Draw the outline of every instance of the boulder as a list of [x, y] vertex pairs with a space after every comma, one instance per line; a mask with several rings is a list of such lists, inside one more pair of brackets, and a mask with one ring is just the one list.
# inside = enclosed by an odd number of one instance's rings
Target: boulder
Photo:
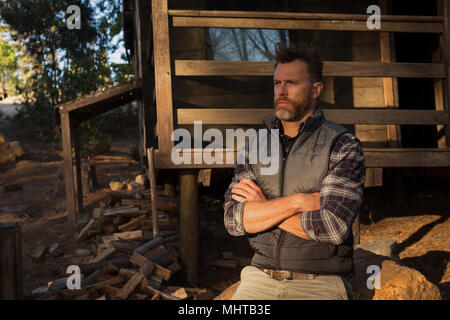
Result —
[[[382, 256], [361, 248], [354, 249], [354, 264], [355, 272], [350, 281], [353, 291], [353, 300], [441, 300], [440, 292], [437, 286], [427, 280], [419, 271], [399, 264], [387, 256]], [[214, 299], [217, 300], [230, 300], [237, 288], [240, 282], [237, 282], [226, 289]], [[379, 284], [375, 279], [376, 274], [379, 274]], [[367, 282], [371, 281], [372, 285]]]
[[24, 156], [24, 151], [18, 141], [16, 141], [8, 142], [4, 136], [0, 134], [0, 164], [12, 161], [13, 162], [19, 159]]

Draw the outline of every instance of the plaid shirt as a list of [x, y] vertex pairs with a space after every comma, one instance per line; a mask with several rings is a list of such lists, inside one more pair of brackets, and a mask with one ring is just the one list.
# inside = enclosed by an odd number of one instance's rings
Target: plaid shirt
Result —
[[[351, 231], [351, 227], [362, 201], [363, 187], [365, 176], [365, 162], [360, 141], [350, 133], [345, 133], [340, 136], [333, 146], [330, 157], [328, 173], [323, 180], [320, 192], [320, 199], [321, 209], [300, 213], [300, 222], [303, 229], [310, 240], [338, 245], [347, 239]], [[225, 194], [224, 211], [224, 223], [227, 230], [232, 236], [239, 236], [247, 234], [243, 226], [243, 217], [245, 202], [239, 202], [233, 199], [231, 191], [234, 185], [244, 178], [256, 181], [254, 173], [244, 165], [238, 164], [235, 169], [232, 181]], [[286, 150], [290, 147], [301, 133], [305, 122], [300, 123], [297, 137], [291, 138], [283, 134], [281, 123], [278, 119], [276, 126], [280, 129], [281, 141]], [[248, 164], [248, 149], [245, 149], [246, 161]]]

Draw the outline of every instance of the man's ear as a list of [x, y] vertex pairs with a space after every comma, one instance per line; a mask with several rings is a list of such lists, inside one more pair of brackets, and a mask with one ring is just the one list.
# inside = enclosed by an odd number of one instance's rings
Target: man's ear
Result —
[[321, 94], [323, 90], [323, 83], [321, 82], [316, 82], [314, 83], [313, 84], [313, 97], [314, 99], [318, 98]]

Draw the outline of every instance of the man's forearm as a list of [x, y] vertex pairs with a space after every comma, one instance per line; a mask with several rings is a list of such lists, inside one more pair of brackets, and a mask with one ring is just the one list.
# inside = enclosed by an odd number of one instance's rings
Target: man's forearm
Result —
[[[254, 233], [261, 232], [278, 225], [288, 218], [305, 211], [315, 210], [320, 207], [319, 193], [312, 194], [296, 194], [268, 201], [249, 201], [245, 203], [244, 210], [244, 216], [243, 220], [244, 228], [248, 233]], [[284, 226], [292, 230], [294, 220], [289, 220]], [[298, 226], [300, 223], [299, 219], [296, 219]]]
[[303, 239], [309, 240], [309, 238], [302, 227], [300, 220], [300, 214], [296, 214], [292, 216], [281, 222], [277, 227], [288, 232], [294, 235]]

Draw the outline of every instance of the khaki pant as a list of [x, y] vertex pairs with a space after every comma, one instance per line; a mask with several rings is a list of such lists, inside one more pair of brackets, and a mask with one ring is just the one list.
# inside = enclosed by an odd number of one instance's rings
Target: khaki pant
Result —
[[261, 270], [253, 266], [246, 266], [241, 272], [241, 282], [234, 295], [231, 300], [348, 300], [351, 295], [351, 290], [347, 280], [339, 276], [329, 275], [331, 276], [323, 276], [308, 280], [276, 280]]

